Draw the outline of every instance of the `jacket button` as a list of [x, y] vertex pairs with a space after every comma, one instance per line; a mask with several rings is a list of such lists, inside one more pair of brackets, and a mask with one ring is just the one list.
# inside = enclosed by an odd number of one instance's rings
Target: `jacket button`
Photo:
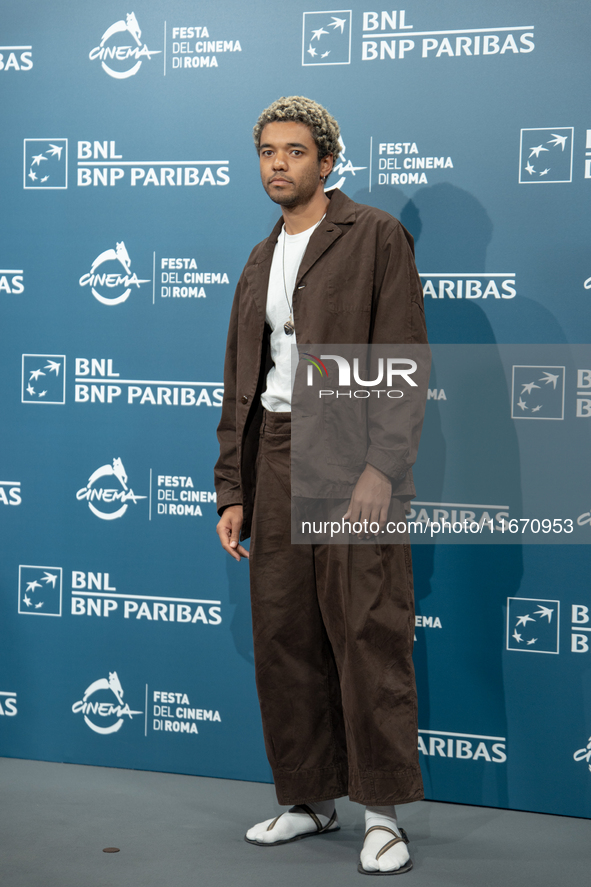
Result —
[[247, 395], [243, 395], [241, 398], [241, 402], [244, 404], [246, 404], [248, 401], [248, 397]]

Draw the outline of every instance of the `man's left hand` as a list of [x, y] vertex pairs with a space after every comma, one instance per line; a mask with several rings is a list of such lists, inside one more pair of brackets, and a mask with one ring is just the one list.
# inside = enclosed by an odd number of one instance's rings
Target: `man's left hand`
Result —
[[392, 488], [391, 482], [387, 475], [370, 464], [366, 464], [365, 468], [358, 480], [353, 492], [347, 512], [342, 519], [351, 521], [351, 523], [360, 522], [365, 528], [357, 535], [360, 537], [374, 535], [369, 529], [370, 523], [379, 524], [379, 533], [386, 525], [391, 498]]

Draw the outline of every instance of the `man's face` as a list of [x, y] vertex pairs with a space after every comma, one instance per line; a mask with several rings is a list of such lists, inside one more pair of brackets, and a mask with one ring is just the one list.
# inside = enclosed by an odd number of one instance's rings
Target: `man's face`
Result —
[[328, 155], [319, 162], [317, 149], [309, 127], [302, 123], [291, 121], [277, 121], [268, 124], [262, 129], [259, 153], [261, 177], [264, 188], [271, 199], [281, 206], [292, 207], [308, 204], [317, 191], [323, 187], [321, 177], [327, 175], [332, 167], [332, 155]]

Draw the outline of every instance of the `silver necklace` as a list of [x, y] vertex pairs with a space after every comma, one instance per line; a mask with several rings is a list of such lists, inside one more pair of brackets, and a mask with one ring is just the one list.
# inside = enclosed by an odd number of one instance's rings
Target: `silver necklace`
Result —
[[[293, 319], [293, 315], [292, 304], [289, 300], [287, 292], [285, 273], [285, 246], [287, 234], [286, 233], [285, 224], [282, 230], [283, 237], [282, 250], [282, 274], [284, 286], [284, 292], [289, 311], [289, 317], [284, 326], [284, 331], [286, 335], [290, 336], [294, 334], [295, 330]], [[314, 226], [310, 235], [310, 238], [314, 231], [321, 223], [325, 216], [323, 216]]]

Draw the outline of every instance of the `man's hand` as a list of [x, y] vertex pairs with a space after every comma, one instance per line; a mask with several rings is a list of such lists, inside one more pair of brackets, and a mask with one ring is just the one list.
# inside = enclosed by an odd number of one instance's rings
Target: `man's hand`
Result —
[[226, 507], [217, 525], [216, 530], [219, 536], [222, 546], [235, 560], [240, 561], [241, 557], [249, 558], [249, 553], [244, 547], [239, 544], [239, 536], [243, 521], [243, 505], [234, 505]]
[[353, 492], [347, 512], [344, 516], [344, 520], [350, 520], [351, 523], [367, 521], [365, 528], [357, 534], [360, 538], [365, 535], [377, 535], [369, 530], [369, 526], [372, 522], [379, 525], [378, 533], [386, 526], [391, 497], [392, 487], [388, 476], [370, 464], [366, 464], [365, 468], [358, 480]]

